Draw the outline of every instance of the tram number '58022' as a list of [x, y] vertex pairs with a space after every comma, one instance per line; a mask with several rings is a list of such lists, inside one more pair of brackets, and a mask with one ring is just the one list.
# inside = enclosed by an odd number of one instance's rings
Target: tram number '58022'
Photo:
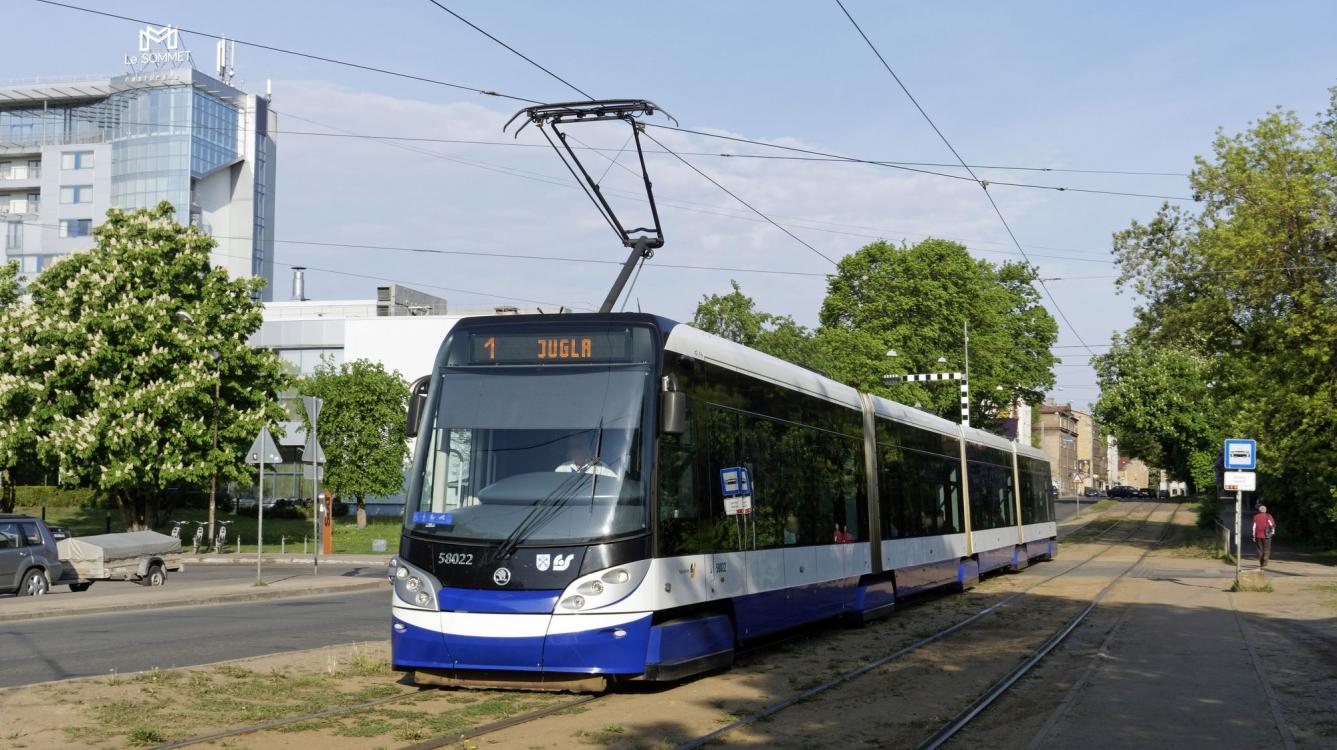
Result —
[[438, 556], [438, 564], [445, 565], [472, 565], [474, 556], [472, 553], [440, 553]]

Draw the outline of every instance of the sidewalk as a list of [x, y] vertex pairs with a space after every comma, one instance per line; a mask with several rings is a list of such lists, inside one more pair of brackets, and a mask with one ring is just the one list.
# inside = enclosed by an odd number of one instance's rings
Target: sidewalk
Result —
[[1282, 557], [1265, 570], [1274, 593], [1230, 593], [1235, 567], [1218, 560], [1176, 556], [1166, 551], [1153, 553], [1127, 581], [1114, 590], [1105, 606], [1121, 618], [1090, 670], [1089, 678], [1037, 748], [1081, 747], [1090, 750], [1130, 747], [1296, 748], [1295, 736], [1305, 737], [1315, 714], [1314, 700], [1327, 701], [1328, 686], [1288, 683], [1290, 676], [1312, 674], [1323, 658], [1292, 637], [1296, 633], [1321, 630], [1331, 639], [1337, 610], [1314, 600], [1313, 587], [1337, 580], [1337, 568]]
[[[250, 583], [226, 583], [186, 587], [169, 581], [168, 585], [158, 588], [143, 587], [130, 582], [107, 582], [99, 585], [125, 587], [124, 591], [111, 596], [85, 597], [76, 594], [52, 596], [9, 598], [0, 603], [0, 622], [39, 618], [84, 615], [121, 611], [262, 600], [381, 589], [389, 591], [389, 581], [385, 578], [358, 578], [335, 575], [308, 575], [284, 576], [258, 587]], [[255, 565], [255, 558], [250, 556], [250, 564]], [[266, 556], [266, 562], [276, 562]]]

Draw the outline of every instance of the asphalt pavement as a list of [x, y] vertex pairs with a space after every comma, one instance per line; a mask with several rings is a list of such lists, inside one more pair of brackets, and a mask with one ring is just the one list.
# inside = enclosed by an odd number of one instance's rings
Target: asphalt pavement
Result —
[[[194, 563], [187, 561], [181, 573], [169, 573], [165, 588], [180, 589], [185, 588], [196, 589], [255, 581], [255, 564], [220, 564]], [[47, 596], [58, 597], [70, 596], [94, 599], [131, 594], [141, 587], [137, 583], [126, 581], [98, 581], [85, 592], [73, 592], [65, 585], [53, 586]], [[351, 565], [338, 563], [321, 564], [319, 576], [370, 578], [384, 578], [386, 569], [384, 564]], [[312, 576], [311, 565], [266, 563], [262, 567], [263, 579], [269, 583], [301, 576]], [[2, 594], [0, 600], [16, 598], [11, 594]]]
[[389, 638], [390, 604], [387, 591], [364, 591], [308, 597], [70, 617], [56, 617], [3, 623], [0, 632], [0, 687], [11, 687], [43, 681], [188, 666], [294, 650]]

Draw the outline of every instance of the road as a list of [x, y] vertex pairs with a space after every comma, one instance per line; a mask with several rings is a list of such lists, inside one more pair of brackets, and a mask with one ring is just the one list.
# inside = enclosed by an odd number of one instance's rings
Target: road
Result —
[[389, 635], [389, 597], [386, 591], [360, 592], [275, 600], [7, 622], [0, 629], [0, 688], [68, 678], [187, 666], [349, 642], [387, 639]]
[[[169, 574], [167, 586], [199, 588], [210, 586], [252, 582], [255, 577], [255, 565], [187, 563], [185, 571]], [[102, 598], [119, 595], [123, 596], [136, 590], [137, 585], [131, 582], [115, 581], [96, 582], [87, 592], [74, 593], [65, 585], [52, 586], [49, 596], [74, 596], [94, 598]], [[370, 578], [384, 577], [385, 565], [353, 566], [345, 564], [321, 564], [320, 576], [366, 577]], [[311, 575], [311, 565], [265, 564], [263, 568], [263, 577], [267, 583], [291, 577]], [[14, 595], [0, 595], [0, 603]]]
[[1055, 508], [1056, 520], [1060, 522], [1076, 514], [1079, 506], [1078, 502], [1080, 499], [1080, 507], [1085, 510], [1106, 498], [1092, 497], [1084, 497], [1080, 498], [1074, 497], [1061, 497], [1055, 503]]

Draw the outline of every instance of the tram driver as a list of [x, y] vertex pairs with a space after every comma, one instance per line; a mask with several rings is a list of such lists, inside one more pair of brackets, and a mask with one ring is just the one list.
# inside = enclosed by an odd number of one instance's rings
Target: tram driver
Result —
[[[566, 460], [554, 468], [554, 472], [563, 473], [580, 472], [589, 475], [596, 475], [616, 478], [618, 474], [614, 469], [597, 460], [594, 454], [593, 447], [587, 438], [572, 438], [566, 442]], [[611, 447], [607, 444], [608, 438], [606, 434], [605, 439], [605, 448]]]

